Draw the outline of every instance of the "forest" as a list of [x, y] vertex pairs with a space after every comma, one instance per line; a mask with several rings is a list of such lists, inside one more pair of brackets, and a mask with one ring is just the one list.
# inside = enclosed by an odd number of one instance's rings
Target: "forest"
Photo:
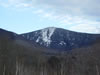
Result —
[[[11, 39], [8, 37], [3, 36], [5, 37], [0, 37], [0, 75], [100, 75], [100, 41], [98, 40], [91, 46], [86, 47], [82, 48], [74, 49], [72, 51], [68, 52], [57, 52], [53, 54], [52, 53], [47, 55], [45, 51], [46, 51], [46, 49], [38, 47], [37, 48], [28, 46], [21, 45], [15, 42], [19, 41], [17, 40]], [[49, 53], [48, 49], [47, 52], [48, 53]]]

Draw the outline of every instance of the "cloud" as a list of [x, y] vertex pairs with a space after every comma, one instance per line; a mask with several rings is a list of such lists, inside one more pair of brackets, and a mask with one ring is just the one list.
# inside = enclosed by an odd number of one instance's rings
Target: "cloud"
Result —
[[100, 0], [83, 0], [85, 1], [81, 0], [7, 0], [6, 4], [5, 1], [2, 5], [6, 7], [8, 7], [8, 5], [12, 5], [16, 7], [26, 7], [24, 8], [28, 7], [31, 8], [29, 7], [34, 7], [38, 10], [33, 11], [33, 14], [36, 14], [43, 17], [43, 18], [47, 18], [58, 21], [59, 23], [59, 24], [71, 27], [68, 29], [72, 29], [77, 31], [86, 32], [86, 31], [88, 32], [99, 33], [99, 30], [98, 30], [100, 23], [100, 18], [99, 20], [100, 14]]
[[7, 7], [18, 7], [16, 8], [23, 7], [33, 7], [32, 2], [31, 2], [27, 0], [7, 0], [5, 1], [0, 1], [0, 6]]
[[32, 7], [32, 4], [22, 3], [18, 4], [17, 4], [14, 6], [18, 8], [19, 7], [25, 7], [23, 8], [28, 7]]
[[33, 11], [34, 14], [43, 14], [44, 12], [44, 10], [40, 9], [36, 11]]
[[92, 33], [96, 34], [99, 33], [100, 35], [100, 28], [99, 28], [96, 26], [91, 25], [87, 24], [82, 24], [74, 26], [73, 26], [70, 28], [69, 29], [73, 31], [83, 32], [88, 33]]
[[69, 13], [76, 15], [80, 15], [78, 14], [82, 15], [80, 14], [84, 15], [82, 14], [90, 16], [95, 16], [99, 15], [100, 17], [99, 12], [100, 14], [100, 6], [99, 2], [100, 2], [99, 0], [83, 0], [85, 1], [81, 0], [33, 0], [33, 5], [40, 7], [46, 8], [50, 8], [54, 9], [54, 11], [59, 13], [62, 14], [71, 14]]
[[[57, 20], [61, 22], [61, 23], [66, 25], [69, 24], [67, 25], [77, 24], [81, 23], [82, 25], [85, 21], [86, 24], [86, 21], [89, 22], [96, 24], [97, 24], [96, 21], [98, 22], [97, 20], [99, 19], [100, 15], [100, 3], [99, 5], [100, 1], [98, 0], [83, 0], [85, 1], [81, 0], [32, 0], [34, 6], [40, 8], [40, 9], [44, 9], [46, 13], [47, 11], [48, 13], [48, 10], [50, 15], [51, 11], [53, 12], [52, 17], [52, 18]], [[51, 16], [46, 16], [49, 17]], [[43, 13], [42, 14], [43, 16]]]
[[99, 18], [100, 16], [99, 12], [100, 14], [100, 3], [99, 5], [100, 1], [98, 0], [83, 0], [85, 1], [81, 0], [8, 0], [8, 3], [11, 4], [16, 4], [25, 3], [30, 4], [30, 2], [33, 6], [49, 10], [51, 11], [51, 8], [54, 13], [55, 11], [55, 14], [66, 15], [70, 14], [74, 16], [84, 16], [82, 15], [87, 16], [93, 16], [91, 17], [95, 16]]

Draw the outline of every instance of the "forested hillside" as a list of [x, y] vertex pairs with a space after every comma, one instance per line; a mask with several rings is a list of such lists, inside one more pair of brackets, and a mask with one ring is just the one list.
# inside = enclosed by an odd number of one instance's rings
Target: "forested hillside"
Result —
[[45, 54], [45, 52], [46, 50], [42, 48], [41, 49], [39, 48], [30, 47], [18, 44], [14, 39], [8, 38], [4, 36], [2, 37], [0, 37], [0, 75], [99, 75], [100, 73], [100, 43], [99, 41], [95, 42], [95, 44], [89, 47], [85, 48], [75, 49], [70, 52], [63, 52], [49, 55]]

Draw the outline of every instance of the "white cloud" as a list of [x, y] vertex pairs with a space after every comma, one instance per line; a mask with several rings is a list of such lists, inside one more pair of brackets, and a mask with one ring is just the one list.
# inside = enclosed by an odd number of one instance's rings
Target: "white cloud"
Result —
[[33, 6], [45, 9], [50, 9], [48, 10], [52, 9], [54, 13], [55, 12], [57, 14], [65, 14], [63, 15], [71, 14], [77, 16], [86, 15], [91, 16], [95, 16], [99, 17], [100, 16], [99, 12], [100, 14], [100, 3], [99, 5], [100, 1], [98, 0], [83, 0], [85, 1], [81, 0], [8, 0], [9, 5], [10, 4], [14, 4], [27, 3], [32, 3], [33, 5]]
[[23, 8], [29, 7], [33, 7], [32, 3], [26, 0], [8, 0], [6, 1], [0, 1], [0, 5], [4, 7], [16, 7], [14, 8], [19, 7], [17, 8], [21, 7], [25, 7]]
[[42, 9], [40, 9], [32, 12], [35, 14], [43, 14], [44, 12], [44, 10]]
[[[51, 8], [55, 10], [53, 11], [57, 11], [56, 12], [61, 14], [65, 14], [69, 13], [70, 15], [70, 13], [74, 15], [83, 15], [83, 14], [87, 15], [95, 14], [95, 15], [99, 15], [100, 17], [99, 12], [100, 14], [100, 3], [99, 5], [100, 1], [98, 0], [83, 0], [85, 1], [81, 0], [31, 0], [33, 1], [33, 5], [40, 7], [47, 8]], [[93, 16], [95, 16], [93, 15], [91, 15]]]
[[24, 3], [19, 3], [21, 4], [16, 4], [15, 7], [20, 7], [18, 8], [23, 7], [25, 7], [23, 8], [28, 7], [32, 7], [32, 4]]
[[53, 14], [51, 13], [44, 13], [43, 16], [45, 18], [52, 18], [50, 19], [54, 18]]
[[99, 5], [100, 1], [98, 0], [83, 0], [85, 1], [81, 0], [7, 0], [9, 4], [14, 4], [27, 3], [31, 3], [34, 5], [32, 6], [43, 8], [51, 10], [49, 9], [52, 9], [56, 14], [60, 13], [58, 14], [66, 14], [64, 15], [68, 14], [72, 14], [77, 16], [82, 15], [95, 16], [99, 17], [97, 16], [100, 16], [99, 12], [100, 14], [100, 3]]
[[8, 4], [7, 2], [2, 3], [2, 6], [8, 7], [9, 5], [12, 6], [12, 5], [16, 7], [26, 7], [24, 8], [28, 7], [31, 8], [29, 7], [34, 7], [38, 9], [34, 11], [33, 12], [33, 13], [43, 17], [43, 18], [47, 18], [58, 21], [59, 23], [59, 24], [67, 26], [68, 25], [73, 27], [69, 28], [72, 30], [72, 29], [76, 31], [87, 32], [99, 33], [99, 29], [98, 31], [100, 23], [99, 20], [100, 22], [99, 16], [100, 18], [100, 0], [83, 0], [85, 1], [81, 0], [8, 0]]
[[70, 29], [69, 27], [69, 30], [81, 32], [90, 33], [95, 33], [93, 34], [98, 33], [100, 34], [100, 28], [99, 28], [96, 26], [85, 24], [79, 24], [81, 25], [76, 25], [71, 27]]
[[8, 0], [8, 3], [13, 4], [18, 4], [26, 2], [26, 0]]

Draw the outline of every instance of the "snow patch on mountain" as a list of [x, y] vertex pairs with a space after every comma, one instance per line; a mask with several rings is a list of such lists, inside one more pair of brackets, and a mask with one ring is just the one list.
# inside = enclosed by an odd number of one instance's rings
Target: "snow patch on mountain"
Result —
[[38, 43], [40, 39], [40, 37], [37, 37], [39, 38], [35, 41]]
[[52, 41], [51, 40], [51, 36], [52, 36], [56, 28], [52, 27], [48, 27], [50, 28], [46, 28], [41, 31], [42, 36], [42, 40], [46, 43], [47, 47]]
[[67, 44], [63, 41], [62, 41], [58, 44], [62, 45], [66, 45]]

